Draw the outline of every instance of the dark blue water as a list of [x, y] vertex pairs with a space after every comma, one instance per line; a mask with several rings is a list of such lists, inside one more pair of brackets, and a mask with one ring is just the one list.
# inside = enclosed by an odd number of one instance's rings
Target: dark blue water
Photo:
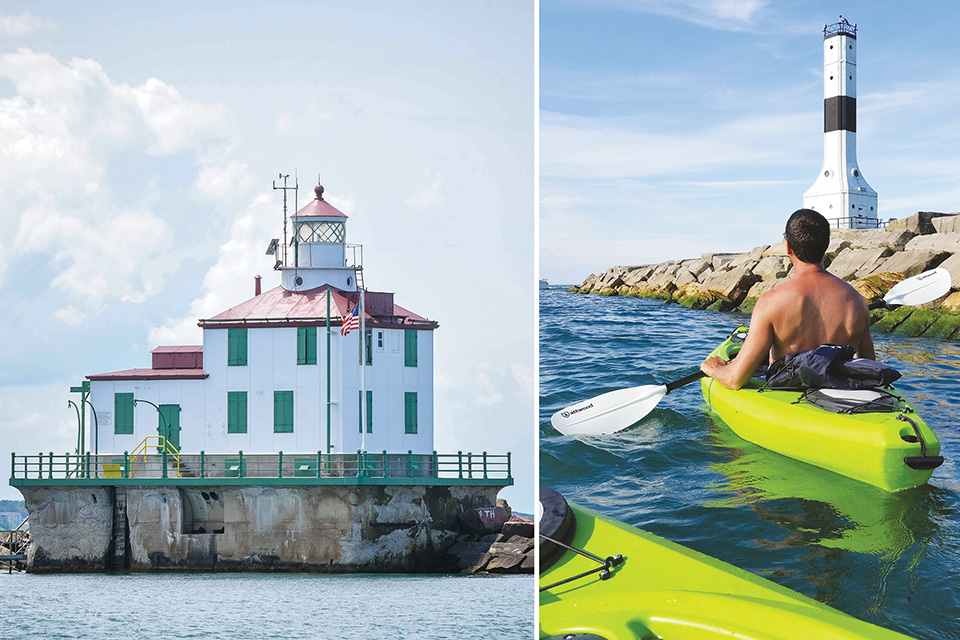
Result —
[[945, 462], [925, 486], [893, 494], [787, 458], [745, 442], [707, 412], [697, 383], [672, 392], [642, 421], [619, 434], [578, 439], [559, 435], [549, 424], [550, 415], [566, 405], [618, 388], [666, 382], [694, 372], [702, 359], [747, 317], [739, 314], [693, 311], [651, 300], [581, 295], [555, 289], [540, 291], [540, 481], [578, 503], [753, 572], [862, 619], [926, 640], [960, 639], [960, 436], [960, 346], [952, 343], [874, 335], [879, 358], [905, 374], [896, 386], [906, 392], [940, 439]]
[[358, 638], [429, 640], [525, 638], [533, 635], [533, 580], [531, 576], [401, 575], [205, 574], [55, 575], [0, 574], [0, 638], [79, 638], [97, 640], [108, 638], [154, 639], [167, 638], [195, 638], [340, 640]]

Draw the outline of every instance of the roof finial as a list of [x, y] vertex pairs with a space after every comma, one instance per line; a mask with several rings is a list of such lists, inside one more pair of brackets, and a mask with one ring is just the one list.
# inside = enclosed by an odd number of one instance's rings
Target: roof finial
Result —
[[324, 189], [321, 183], [321, 174], [318, 170], [318, 183], [316, 188], [315, 186], [315, 192], [318, 200], [323, 200], [322, 196]]

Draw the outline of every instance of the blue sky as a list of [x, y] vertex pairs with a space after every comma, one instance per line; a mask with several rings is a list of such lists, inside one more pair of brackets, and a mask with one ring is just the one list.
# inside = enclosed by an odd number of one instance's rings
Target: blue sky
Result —
[[880, 218], [901, 218], [918, 211], [960, 211], [960, 58], [955, 31], [958, 8], [947, 1], [849, 3], [749, 0], [553, 0], [540, 6], [540, 275], [555, 283], [577, 283], [614, 265], [644, 264], [697, 256], [705, 252], [741, 251], [778, 241], [787, 215], [802, 205], [802, 194], [816, 178], [823, 160], [822, 25], [837, 22], [839, 13], [858, 26], [857, 155], [864, 178], [878, 192]]
[[[252, 297], [254, 274], [264, 275], [265, 289], [280, 283], [264, 248], [282, 230], [281, 195], [270, 186], [279, 173], [299, 172], [301, 206], [309, 200], [319, 171], [327, 200], [349, 215], [348, 242], [363, 243], [366, 285], [372, 290], [395, 291], [398, 304], [440, 322], [435, 344], [437, 450], [513, 451], [519, 484], [504, 494], [515, 508], [532, 512], [534, 428], [534, 6], [528, 3], [354, 2], [134, 3], [5, 3], [0, 12], [0, 290], [4, 303], [0, 317], [0, 478], [9, 478], [9, 453], [66, 452], [75, 446], [76, 418], [67, 405], [68, 389], [89, 374], [150, 365], [150, 350], [161, 344], [199, 344], [197, 321]], [[0, 497], [17, 498], [19, 492], [2, 485]]]

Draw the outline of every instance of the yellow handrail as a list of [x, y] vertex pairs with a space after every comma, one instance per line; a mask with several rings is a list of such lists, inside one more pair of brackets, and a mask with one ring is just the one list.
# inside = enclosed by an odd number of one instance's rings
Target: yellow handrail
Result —
[[[179, 450], [175, 447], [163, 436], [158, 435], [145, 437], [132, 453], [130, 459], [130, 476], [133, 477], [133, 465], [135, 464], [137, 457], [141, 457], [145, 463], [147, 459], [147, 446], [156, 446], [161, 456], [164, 451], [176, 461], [177, 465], [177, 477], [181, 475]], [[156, 440], [158, 444], [154, 445], [147, 444], [152, 440]]]

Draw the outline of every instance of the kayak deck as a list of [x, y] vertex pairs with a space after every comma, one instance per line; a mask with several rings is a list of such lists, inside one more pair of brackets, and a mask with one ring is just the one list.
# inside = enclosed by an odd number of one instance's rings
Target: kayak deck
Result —
[[[930, 478], [933, 468], [941, 462], [939, 439], [901, 393], [892, 388], [885, 388], [892, 396], [896, 411], [869, 413], [837, 413], [820, 408], [803, 400], [801, 391], [761, 390], [764, 380], [754, 377], [741, 390], [732, 390], [707, 377], [700, 382], [703, 396], [709, 408], [741, 438], [778, 453], [867, 483], [888, 491], [895, 491], [922, 485]], [[711, 353], [729, 361], [740, 348], [740, 343], [728, 339]]]
[[[756, 575], [567, 502], [577, 524], [569, 546], [604, 557], [621, 554], [625, 560], [611, 569], [609, 577], [602, 581], [596, 573], [540, 592], [539, 621], [541, 638], [569, 634], [594, 634], [608, 640], [649, 640], [738, 638], [742, 640], [798, 640], [821, 639], [868, 640], [902, 639], [907, 637], [852, 617]], [[596, 568], [597, 562], [568, 551], [550, 567], [541, 570], [539, 581], [541, 588]]]

